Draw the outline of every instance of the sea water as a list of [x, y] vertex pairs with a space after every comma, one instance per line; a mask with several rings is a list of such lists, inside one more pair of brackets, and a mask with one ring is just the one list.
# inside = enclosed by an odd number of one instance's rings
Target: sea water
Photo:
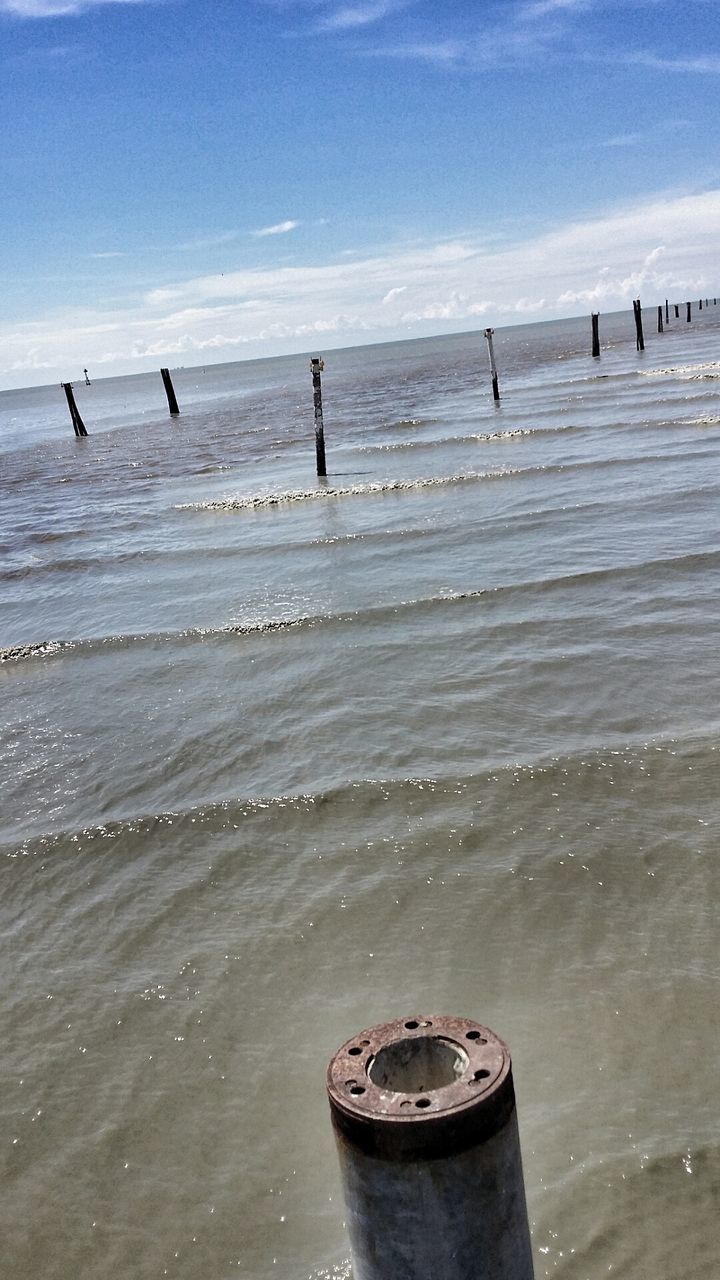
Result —
[[327, 480], [316, 479], [308, 356], [172, 371], [182, 415], [170, 419], [158, 373], [75, 384], [89, 438], [76, 440], [59, 386], [0, 394], [0, 921], [2, 1061], [0, 1076], [0, 1274], [14, 1280], [228, 1280], [314, 1280], [348, 1275], [348, 1247], [324, 1086], [325, 1065], [338, 1045], [363, 1027], [404, 1015], [447, 1013], [479, 1018], [506, 1039], [512, 1052], [537, 1277], [708, 1280], [720, 1247], [719, 977], [720, 312], [711, 306], [635, 347], [632, 315], [601, 317], [602, 358], [592, 360], [588, 319], [496, 331], [502, 403], [492, 403], [484, 339], [477, 333], [324, 353]]

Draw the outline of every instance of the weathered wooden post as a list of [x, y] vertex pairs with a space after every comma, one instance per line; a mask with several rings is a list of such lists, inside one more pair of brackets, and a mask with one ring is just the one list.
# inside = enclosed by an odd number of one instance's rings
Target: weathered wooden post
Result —
[[510, 1058], [507, 1046], [490, 1029], [467, 1019], [442, 1016], [407, 1018], [365, 1030], [341, 1047], [328, 1065], [327, 1086], [341, 1169], [355, 1280], [532, 1280], [533, 1269]]
[[703, 303], [702, 299], [699, 299], [699, 310], [702, 311], [703, 307]]
[[592, 357], [600, 357], [599, 324], [599, 313], [591, 313], [592, 335]]
[[72, 383], [61, 383], [65, 392], [73, 426], [76, 437], [87, 437], [88, 433], [75, 402]]
[[178, 415], [180, 412], [169, 370], [168, 368], [161, 368], [160, 371], [168, 401], [169, 411], [171, 415]]
[[664, 333], [663, 320], [663, 314], [662, 307], [660, 304], [657, 309], [658, 313], [658, 333]]
[[679, 319], [679, 304], [674, 304], [675, 316], [676, 319]]
[[321, 374], [324, 368], [324, 359], [315, 357], [311, 358], [310, 365], [312, 373], [316, 454], [316, 472], [319, 477], [327, 476], [324, 437]]
[[691, 322], [691, 303], [689, 300], [686, 305], [687, 309], [686, 321], [689, 323]]
[[485, 328], [484, 335], [487, 341], [494, 400], [497, 404], [500, 400], [497, 369], [495, 360], [493, 340], [494, 329], [490, 328]]
[[633, 306], [636, 328], [636, 348], [639, 352], [644, 350], [644, 341], [642, 321], [641, 299], [633, 300]]
[[667, 325], [669, 322], [669, 307], [668, 299], [665, 300], [665, 321]]

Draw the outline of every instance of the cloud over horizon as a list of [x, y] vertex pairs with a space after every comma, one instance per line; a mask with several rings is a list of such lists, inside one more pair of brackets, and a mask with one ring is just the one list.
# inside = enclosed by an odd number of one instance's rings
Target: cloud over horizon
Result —
[[321, 335], [329, 347], [470, 328], [481, 318], [491, 324], [516, 323], [527, 317], [550, 319], [591, 309], [619, 310], [642, 292], [650, 305], [669, 295], [677, 301], [716, 290], [703, 265], [713, 261], [720, 207], [720, 189], [689, 196], [660, 196], [593, 219], [572, 222], [514, 244], [494, 247], [473, 236], [397, 248], [349, 260], [342, 256], [330, 263], [246, 269], [190, 278], [128, 298], [123, 307], [108, 311], [74, 308], [29, 323], [0, 322], [0, 348], [3, 352], [3, 381], [31, 370], [54, 375], [91, 362], [114, 372], [137, 372], [158, 356], [219, 360], [303, 350]]

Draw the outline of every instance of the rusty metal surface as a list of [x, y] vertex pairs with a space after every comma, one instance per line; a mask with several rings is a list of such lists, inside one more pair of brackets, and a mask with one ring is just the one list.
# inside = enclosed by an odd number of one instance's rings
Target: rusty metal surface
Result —
[[[367, 1029], [346, 1042], [331, 1059], [327, 1074], [327, 1088], [334, 1119], [343, 1136], [380, 1155], [426, 1148], [429, 1154], [442, 1154], [458, 1145], [488, 1138], [505, 1123], [514, 1106], [510, 1053], [506, 1045], [492, 1030], [470, 1019], [442, 1016], [411, 1016]], [[395, 1046], [401, 1056], [408, 1041], [430, 1039], [448, 1047], [447, 1058], [456, 1058], [458, 1075], [437, 1087], [394, 1089], [372, 1080], [373, 1066], [381, 1052]]]

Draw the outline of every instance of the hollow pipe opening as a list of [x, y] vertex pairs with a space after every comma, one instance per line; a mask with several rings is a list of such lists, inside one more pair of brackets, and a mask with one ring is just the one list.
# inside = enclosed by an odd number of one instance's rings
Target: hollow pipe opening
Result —
[[372, 1083], [385, 1090], [398, 1093], [424, 1093], [453, 1084], [466, 1073], [469, 1065], [468, 1055], [459, 1045], [437, 1036], [420, 1036], [397, 1040], [380, 1048], [368, 1065], [367, 1073]]

